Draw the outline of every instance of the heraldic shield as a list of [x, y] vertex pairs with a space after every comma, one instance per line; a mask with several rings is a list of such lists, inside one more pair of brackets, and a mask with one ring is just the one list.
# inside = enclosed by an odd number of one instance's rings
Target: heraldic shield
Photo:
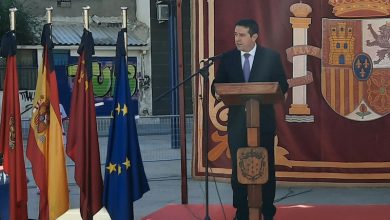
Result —
[[242, 184], [265, 184], [268, 180], [268, 155], [267, 150], [263, 147], [244, 147], [238, 149], [237, 156], [237, 175], [238, 181]]
[[321, 87], [322, 93], [329, 106], [340, 115], [349, 119], [359, 121], [366, 121], [378, 119], [386, 115], [390, 112], [390, 19], [323, 19], [322, 26], [322, 54]]

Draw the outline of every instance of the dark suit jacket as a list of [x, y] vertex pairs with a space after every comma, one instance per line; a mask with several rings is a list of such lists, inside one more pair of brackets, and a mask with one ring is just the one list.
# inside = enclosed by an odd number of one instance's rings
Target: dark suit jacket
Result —
[[[282, 63], [278, 53], [270, 49], [257, 45], [257, 47], [253, 62], [249, 79], [249, 82], [279, 82], [279, 84], [283, 93], [287, 92], [288, 86]], [[219, 65], [213, 84], [216, 83], [241, 83], [245, 82], [241, 62], [241, 54], [239, 50], [235, 49], [224, 54]], [[247, 137], [246, 132], [246, 115], [244, 106], [229, 106], [228, 121], [227, 127], [228, 133], [229, 145], [232, 147], [239, 147], [246, 146], [246, 141]], [[275, 123], [275, 115], [273, 105], [262, 105], [260, 109], [260, 130], [261, 134], [268, 133], [275, 133], [276, 126]]]

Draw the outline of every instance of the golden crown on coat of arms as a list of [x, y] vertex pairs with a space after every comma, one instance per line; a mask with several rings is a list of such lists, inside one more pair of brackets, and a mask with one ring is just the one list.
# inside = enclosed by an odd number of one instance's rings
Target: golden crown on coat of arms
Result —
[[341, 17], [355, 17], [353, 18], [362, 17], [373, 17], [386, 16], [390, 14], [390, 0], [329, 0], [329, 4], [333, 6], [333, 12], [336, 16]]
[[308, 16], [312, 11], [312, 8], [307, 4], [302, 3], [302, 1], [299, 3], [297, 3], [290, 6], [290, 10], [294, 15], [296, 17], [300, 17], [304, 18]]

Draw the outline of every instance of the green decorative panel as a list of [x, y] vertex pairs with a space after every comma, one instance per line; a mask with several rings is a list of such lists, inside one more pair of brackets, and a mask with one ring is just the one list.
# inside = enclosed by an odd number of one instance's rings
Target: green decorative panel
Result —
[[[94, 92], [95, 97], [103, 98], [104, 97], [113, 97], [115, 90], [115, 82], [116, 78], [113, 72], [113, 61], [94, 61], [92, 64], [93, 73], [92, 80]], [[135, 64], [128, 64], [128, 72], [129, 82], [131, 90], [131, 96], [135, 95], [137, 91], [137, 73]], [[78, 65], [74, 64], [75, 65], [68, 65], [67, 68], [68, 77], [74, 78], [76, 76], [77, 70]]]
[[109, 95], [110, 90], [111, 86], [111, 68], [107, 65], [103, 67], [102, 66], [101, 64], [97, 62], [93, 62], [93, 76], [92, 80], [94, 91], [95, 97], [104, 97], [108, 95]]
[[137, 89], [137, 81], [136, 76], [137, 78], [136, 69], [135, 65], [128, 65], [128, 71], [129, 83], [131, 91], [131, 94], [132, 96], [136, 93]]
[[67, 68], [68, 77], [75, 77], [77, 72], [77, 69], [78, 65], [76, 64], [72, 65], [68, 65]]

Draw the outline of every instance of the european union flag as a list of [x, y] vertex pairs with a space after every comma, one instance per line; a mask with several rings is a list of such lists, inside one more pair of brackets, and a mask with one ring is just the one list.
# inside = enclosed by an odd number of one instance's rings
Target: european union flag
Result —
[[133, 202], [141, 198], [143, 194], [149, 190], [149, 186], [145, 174], [140, 151], [135, 121], [135, 116], [132, 110], [130, 90], [127, 70], [126, 55], [126, 51], [124, 43], [124, 34], [126, 30], [122, 29], [118, 34], [116, 50], [116, 61], [115, 70], [117, 79], [115, 89], [113, 118], [111, 122], [105, 172], [104, 189], [103, 202], [112, 220], [134, 219], [133, 210]]

